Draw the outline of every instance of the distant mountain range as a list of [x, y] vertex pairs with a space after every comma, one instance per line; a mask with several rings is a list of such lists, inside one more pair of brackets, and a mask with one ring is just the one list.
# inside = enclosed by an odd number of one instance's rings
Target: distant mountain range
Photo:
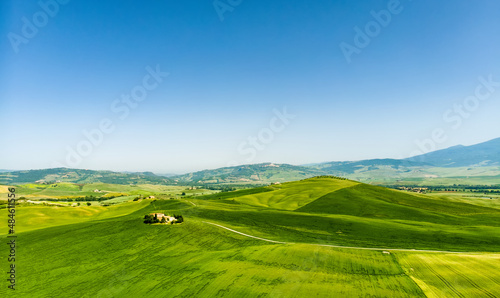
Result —
[[500, 166], [500, 137], [486, 142], [474, 145], [468, 146], [459, 145], [445, 149], [432, 152], [411, 158], [407, 159], [409, 161], [415, 161], [430, 164], [439, 167], [459, 167], [482, 166]]
[[[284, 164], [276, 164], [270, 163], [251, 165], [246, 165], [201, 171], [178, 176], [170, 177], [176, 181], [186, 183], [263, 183], [291, 181], [321, 175], [335, 175], [367, 182], [373, 181], [382, 182], [392, 182], [403, 179], [450, 177], [465, 177], [486, 175], [493, 176], [500, 175], [500, 138], [483, 143], [470, 146], [456, 146], [406, 159], [374, 159], [358, 161], [347, 161], [329, 162], [297, 166]], [[484, 170], [488, 166], [488, 171]]]
[[93, 182], [124, 184], [176, 184], [180, 185], [207, 184], [264, 184], [297, 180], [322, 175], [336, 175], [367, 182], [374, 181], [395, 181], [402, 179], [485, 176], [497, 177], [500, 184], [500, 138], [470, 146], [456, 146], [406, 159], [374, 159], [358, 161], [327, 162], [318, 164], [300, 165], [279, 164], [269, 163], [235, 166], [171, 176], [157, 175], [151, 172], [123, 172], [99, 171], [61, 168], [6, 172], [0, 172], [0, 184], [69, 182], [78, 183], [95, 183]]

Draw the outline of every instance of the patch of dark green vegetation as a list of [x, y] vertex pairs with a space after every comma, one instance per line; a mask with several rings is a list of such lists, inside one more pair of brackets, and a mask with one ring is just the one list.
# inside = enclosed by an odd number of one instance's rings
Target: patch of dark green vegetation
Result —
[[208, 195], [198, 197], [199, 199], [212, 200], [217, 199], [221, 199], [234, 198], [247, 195], [255, 194], [272, 191], [274, 189], [272, 189], [268, 187], [257, 187], [259, 188], [246, 189], [229, 192], [219, 193]]

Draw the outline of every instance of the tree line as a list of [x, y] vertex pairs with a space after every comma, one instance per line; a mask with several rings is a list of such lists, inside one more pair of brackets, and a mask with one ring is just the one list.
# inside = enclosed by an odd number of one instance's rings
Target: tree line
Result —
[[47, 201], [53, 201], [58, 202], [56, 201], [63, 202], [73, 202], [92, 201], [96, 201], [100, 202], [106, 200], [108, 200], [119, 197], [121, 197], [124, 195], [116, 196], [98, 197], [91, 195], [89, 196], [80, 197], [72, 198], [63, 198], [59, 199], [49, 198], [45, 198], [42, 200]]
[[399, 189], [400, 187], [417, 188], [427, 188], [428, 191], [438, 191], [457, 192], [461, 192], [484, 193], [500, 193], [500, 185], [467, 185], [455, 184], [453, 185], [434, 186], [418, 185], [383, 185], [386, 187], [395, 189]]

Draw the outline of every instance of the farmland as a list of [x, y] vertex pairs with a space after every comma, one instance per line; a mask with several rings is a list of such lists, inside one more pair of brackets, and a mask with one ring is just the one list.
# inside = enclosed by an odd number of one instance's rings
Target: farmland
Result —
[[[47, 296], [67, 297], [76, 296], [99, 297], [139, 297], [150, 295], [181, 297], [288, 297], [320, 296], [356, 297], [360, 296], [395, 297], [496, 297], [500, 295], [500, 281], [497, 273], [500, 267], [500, 210], [497, 206], [463, 198], [408, 193], [341, 179], [323, 177], [251, 189], [205, 195], [178, 194], [181, 189], [158, 185], [138, 187], [145, 194], [156, 193], [156, 199], [121, 202], [111, 206], [85, 206], [71, 207], [19, 205], [18, 209], [18, 297]], [[147, 225], [142, 222], [144, 215], [153, 212], [183, 214], [185, 222], [178, 225]], [[79, 191], [96, 188], [112, 192], [130, 194], [134, 189], [129, 186], [109, 185], [92, 185]], [[6, 287], [1, 287], [0, 296], [6, 295]], [[5, 209], [0, 209], [0, 216], [6, 217]], [[18, 188], [29, 192], [29, 185]], [[0, 230], [3, 239], [7, 230]]]
[[428, 297], [497, 297], [500, 292], [500, 279], [497, 273], [500, 266], [500, 254], [406, 254], [401, 254], [398, 258], [408, 274], [421, 288]]
[[[109, 205], [131, 201], [136, 198], [145, 198], [151, 196], [158, 196], [162, 198], [177, 198], [204, 195], [216, 193], [217, 191], [200, 188], [196, 188], [183, 186], [167, 185], [139, 184], [135, 185], [124, 185], [104, 183], [79, 184], [63, 182], [58, 183], [42, 184], [32, 183], [15, 185], [18, 195], [24, 200], [43, 202], [47, 201], [65, 205], [73, 205], [73, 202], [98, 202]], [[0, 188], [0, 194], [7, 194], [7, 189], [5, 185], [4, 189]], [[0, 198], [0, 203], [6, 200], [6, 196], [4, 195]], [[92, 204], [95, 205], [103, 205], [101, 204]]]

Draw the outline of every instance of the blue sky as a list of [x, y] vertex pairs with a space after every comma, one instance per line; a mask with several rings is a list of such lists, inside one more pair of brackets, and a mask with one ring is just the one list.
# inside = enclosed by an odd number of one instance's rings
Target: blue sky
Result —
[[[0, 111], [0, 169], [28, 169], [64, 166], [81, 168], [176, 173], [247, 163], [272, 162], [299, 164], [327, 161], [407, 157], [416, 153], [461, 144], [468, 145], [498, 137], [500, 102], [496, 84], [485, 99], [468, 101], [470, 110], [461, 115], [451, 109], [475, 94], [482, 78], [500, 82], [500, 22], [498, 1], [398, 1], [260, 1], [234, 1], [221, 0], [215, 4], [232, 10], [218, 12], [212, 1], [73, 1], [49, 7], [50, 16], [37, 1], [3, 1], [0, 5], [1, 26]], [[112, 107], [113, 103], [141, 84], [148, 73], [147, 66], [168, 73], [124, 119]], [[377, 29], [372, 12], [389, 12], [390, 21], [369, 34], [369, 44], [350, 56], [350, 64], [339, 46], [343, 43], [355, 46], [356, 27], [366, 34], [366, 28]], [[83, 132], [97, 130], [102, 119], [109, 119], [114, 129], [93, 145]], [[294, 116], [274, 129], [269, 124], [284, 110]], [[38, 30], [35, 35], [26, 37], [25, 19]], [[428, 142], [437, 128], [444, 137]], [[257, 138], [256, 146], [249, 138]], [[40, 3], [58, 3], [49, 0]]]

